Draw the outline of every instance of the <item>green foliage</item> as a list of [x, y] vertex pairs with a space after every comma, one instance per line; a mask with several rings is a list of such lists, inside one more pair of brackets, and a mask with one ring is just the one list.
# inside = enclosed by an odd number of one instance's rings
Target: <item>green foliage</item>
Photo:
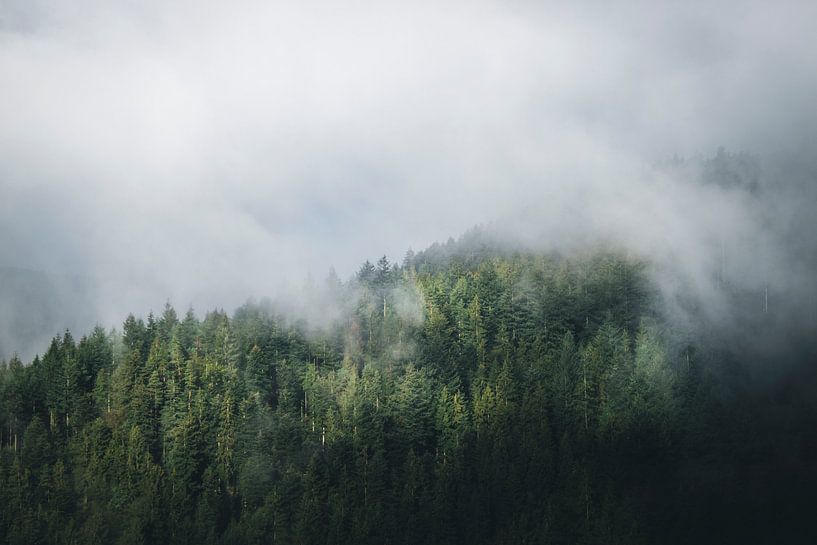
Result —
[[[16, 357], [0, 367], [0, 541], [19, 543], [628, 543], [700, 541], [704, 514], [688, 506], [699, 498], [684, 488], [682, 475], [703, 460], [729, 469], [711, 445], [718, 444], [717, 430], [737, 428], [714, 378], [701, 372], [702, 359], [687, 341], [680, 353], [655, 308], [643, 262], [610, 252], [567, 258], [493, 252], [467, 236], [461, 247], [451, 243], [406, 256], [402, 269], [384, 259], [364, 265], [348, 285], [332, 279], [332, 292], [347, 300], [346, 311], [318, 332], [278, 315], [267, 305], [246, 304], [231, 318], [222, 311], [211, 312], [200, 322], [190, 310], [181, 321], [168, 304], [159, 319], [127, 317], [121, 336], [96, 329], [76, 345], [69, 332], [54, 339], [44, 356], [26, 367]], [[753, 452], [769, 446], [755, 442]]]

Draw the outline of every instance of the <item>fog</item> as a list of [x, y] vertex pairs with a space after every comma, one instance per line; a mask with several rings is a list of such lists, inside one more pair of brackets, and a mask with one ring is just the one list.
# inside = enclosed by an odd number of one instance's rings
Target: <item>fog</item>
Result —
[[[345, 279], [364, 261], [385, 254], [398, 262], [408, 247], [418, 250], [483, 223], [544, 250], [608, 239], [656, 261], [657, 280], [669, 295], [691, 289], [716, 317], [725, 312], [715, 289], [717, 280], [801, 298], [803, 314], [814, 306], [815, 146], [817, 139], [817, 49], [813, 42], [817, 6], [812, 2], [635, 2], [623, 7], [601, 2], [250, 2], [0, 1], [0, 266], [78, 277], [95, 286], [81, 315], [108, 326], [119, 324], [129, 311], [143, 314], [170, 301], [180, 308], [233, 308], [249, 297], [285, 297], [311, 277], [322, 280], [331, 266]], [[719, 147], [752, 161], [762, 185], [759, 191], [707, 182], [700, 164], [716, 160]], [[0, 339], [6, 346], [19, 309], [0, 306]], [[43, 348], [14, 346], [27, 356]], [[60, 317], [58, 330], [77, 323]]]

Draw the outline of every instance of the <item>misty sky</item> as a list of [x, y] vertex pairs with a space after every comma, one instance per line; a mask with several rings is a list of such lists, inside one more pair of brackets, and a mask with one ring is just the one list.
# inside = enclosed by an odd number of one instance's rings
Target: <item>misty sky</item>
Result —
[[747, 220], [738, 202], [703, 202], [671, 187], [645, 183], [652, 163], [674, 156], [712, 155], [718, 148], [755, 153], [810, 152], [817, 137], [817, 2], [631, 2], [619, 6], [612, 2], [249, 2], [153, 2], [0, 0], [0, 264], [84, 275], [130, 287], [118, 313], [159, 308], [168, 298], [182, 308], [237, 304], [249, 296], [272, 295], [309, 274], [322, 279], [332, 264], [346, 278], [365, 260], [384, 254], [398, 261], [409, 246], [419, 249], [481, 223], [505, 222], [523, 232], [547, 233], [555, 239], [583, 230], [635, 238], [651, 231], [648, 249], [662, 242], [693, 247], [697, 238], [683, 235], [682, 219], [698, 208], [705, 228], [742, 227]]

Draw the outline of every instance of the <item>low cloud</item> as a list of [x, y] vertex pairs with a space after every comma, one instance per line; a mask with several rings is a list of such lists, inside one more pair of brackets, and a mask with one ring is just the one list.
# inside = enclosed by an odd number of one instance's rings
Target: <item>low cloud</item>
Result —
[[817, 7], [807, 2], [708, 2], [632, 3], [625, 7], [598, 3], [478, 2], [345, 3], [188, 2], [6, 1], [0, 9], [0, 265], [84, 276], [104, 287], [93, 308], [99, 322], [117, 324], [126, 313], [157, 309], [168, 299], [180, 307], [236, 306], [250, 296], [283, 296], [310, 274], [321, 279], [332, 264], [347, 278], [362, 260], [384, 254], [398, 260], [409, 245], [417, 249], [482, 223], [496, 222], [520, 238], [534, 238], [546, 247], [608, 237], [684, 271], [685, 281], [705, 291], [723, 245], [731, 276], [751, 286], [807, 282], [815, 264], [802, 254], [814, 249], [811, 236], [789, 236], [814, 207], [813, 194], [767, 186], [762, 197], [713, 185], [686, 183], [701, 173], [653, 166], [672, 157], [712, 156], [719, 146], [760, 156], [765, 181], [815, 171], [779, 157], [812, 157], [817, 136], [817, 51], [811, 42]]

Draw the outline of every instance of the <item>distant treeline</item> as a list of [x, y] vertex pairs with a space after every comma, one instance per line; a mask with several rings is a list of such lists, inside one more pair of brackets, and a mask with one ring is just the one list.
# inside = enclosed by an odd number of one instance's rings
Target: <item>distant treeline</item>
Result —
[[641, 261], [617, 253], [597, 252], [574, 258], [494, 252], [485, 246], [463, 250], [454, 244], [407, 256], [402, 266], [366, 263], [350, 283], [333, 280], [328, 289], [346, 311], [319, 327], [280, 315], [268, 305], [246, 304], [229, 317], [222, 311], [179, 317], [171, 306], [144, 321], [129, 315], [120, 334], [97, 329], [77, 341], [67, 332], [55, 338], [44, 355], [25, 365], [15, 357], [0, 366], [0, 541], [11, 543], [169, 543], [426, 544], [623, 543], [793, 543], [805, 537], [814, 503], [816, 423], [809, 389], [777, 391], [757, 387], [745, 365], [729, 352], [672, 331]]

